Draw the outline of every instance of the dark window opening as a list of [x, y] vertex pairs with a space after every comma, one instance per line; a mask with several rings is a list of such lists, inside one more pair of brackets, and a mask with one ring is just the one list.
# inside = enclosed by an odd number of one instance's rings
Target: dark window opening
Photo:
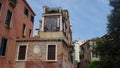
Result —
[[54, 17], [46, 17], [44, 27], [45, 25], [45, 31], [58, 31], [59, 29], [59, 23], [58, 18]]
[[9, 0], [10, 4], [14, 7], [16, 6], [16, 0]]
[[1, 10], [2, 4], [0, 2], [0, 12]]
[[26, 28], [26, 24], [23, 24], [22, 35], [25, 36]]
[[47, 60], [55, 60], [56, 58], [56, 46], [54, 45], [48, 45], [48, 55]]
[[31, 37], [32, 31], [30, 28], [29, 33], [29, 37]]
[[28, 9], [26, 7], [24, 10], [24, 14], [28, 17], [29, 13]]
[[10, 27], [10, 23], [12, 14], [12, 12], [8, 10], [7, 12], [6, 21], [5, 19], [5, 24], [9, 27]]
[[18, 60], [25, 60], [26, 50], [26, 46], [21, 46], [19, 47]]
[[34, 16], [31, 16], [31, 22], [34, 23]]
[[98, 57], [97, 53], [93, 52], [92, 53], [92, 57], [97, 58], [98, 58]]
[[80, 59], [84, 59], [84, 55], [80, 55], [79, 58]]
[[0, 56], [5, 56], [7, 43], [7, 39], [6, 38], [2, 38], [0, 48]]

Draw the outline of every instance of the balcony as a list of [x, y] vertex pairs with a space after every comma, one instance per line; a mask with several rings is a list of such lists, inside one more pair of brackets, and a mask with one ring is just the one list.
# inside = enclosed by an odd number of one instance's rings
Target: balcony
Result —
[[16, 6], [16, 0], [9, 0], [9, 4], [15, 8]]

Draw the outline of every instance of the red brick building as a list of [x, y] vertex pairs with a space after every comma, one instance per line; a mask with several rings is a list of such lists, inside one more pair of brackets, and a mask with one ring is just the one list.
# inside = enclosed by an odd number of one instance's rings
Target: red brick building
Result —
[[32, 34], [34, 22], [34, 18], [35, 14], [26, 1], [27, 0], [0, 0], [0, 68], [12, 68], [14, 60], [15, 54], [16, 43], [16, 39], [25, 38], [29, 38]]

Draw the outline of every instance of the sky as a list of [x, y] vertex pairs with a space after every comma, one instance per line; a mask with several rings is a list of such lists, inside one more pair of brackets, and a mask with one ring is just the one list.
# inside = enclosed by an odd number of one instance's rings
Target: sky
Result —
[[35, 34], [35, 29], [38, 28], [39, 28], [39, 20], [43, 19], [42, 18], [43, 8], [43, 6], [47, 6], [51, 8], [55, 8], [60, 7], [63, 9], [67, 9], [69, 12], [70, 21], [72, 25], [72, 36], [73, 40], [81, 39], [82, 40], [88, 40], [93, 38], [100, 37], [107, 33], [107, 26], [108, 20], [107, 22], [107, 17], [110, 13], [111, 11], [111, 7], [109, 5], [109, 0], [27, 0], [28, 3], [36, 14], [34, 24], [34, 32]]

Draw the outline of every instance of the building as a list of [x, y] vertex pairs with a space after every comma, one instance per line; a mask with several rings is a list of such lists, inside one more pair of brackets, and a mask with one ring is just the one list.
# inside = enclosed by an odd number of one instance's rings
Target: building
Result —
[[26, 1], [27, 0], [0, 0], [0, 68], [12, 68], [14, 60], [15, 55], [16, 43], [16, 39], [25, 38], [30, 38], [28, 37], [32, 36], [33, 26], [34, 22], [34, 18], [35, 14]]
[[88, 68], [89, 63], [92, 61], [99, 61], [99, 57], [97, 53], [95, 51], [96, 46], [96, 42], [93, 38], [93, 40], [89, 40], [85, 42], [85, 43], [80, 46], [81, 49], [80, 54], [80, 59], [81, 59], [80, 63], [80, 67], [83, 68]]
[[79, 58], [81, 49], [80, 47], [84, 42], [85, 44], [85, 40], [76, 40], [74, 43], [75, 48], [74, 46], [75, 52], [75, 60], [76, 62], [80, 62], [80, 56]]
[[72, 31], [69, 19], [69, 15], [68, 10], [64, 10], [60, 8], [50, 8], [46, 6], [44, 6], [43, 9], [44, 11], [42, 15], [42, 20], [40, 22], [40, 30], [39, 28], [38, 33], [39, 35], [34, 38], [35, 37], [31, 38], [19, 39], [17, 41], [16, 53], [15, 58], [14, 68], [46, 68], [73, 68], [74, 66], [73, 61], [73, 57], [72, 52], [73, 54], [72, 37]]

